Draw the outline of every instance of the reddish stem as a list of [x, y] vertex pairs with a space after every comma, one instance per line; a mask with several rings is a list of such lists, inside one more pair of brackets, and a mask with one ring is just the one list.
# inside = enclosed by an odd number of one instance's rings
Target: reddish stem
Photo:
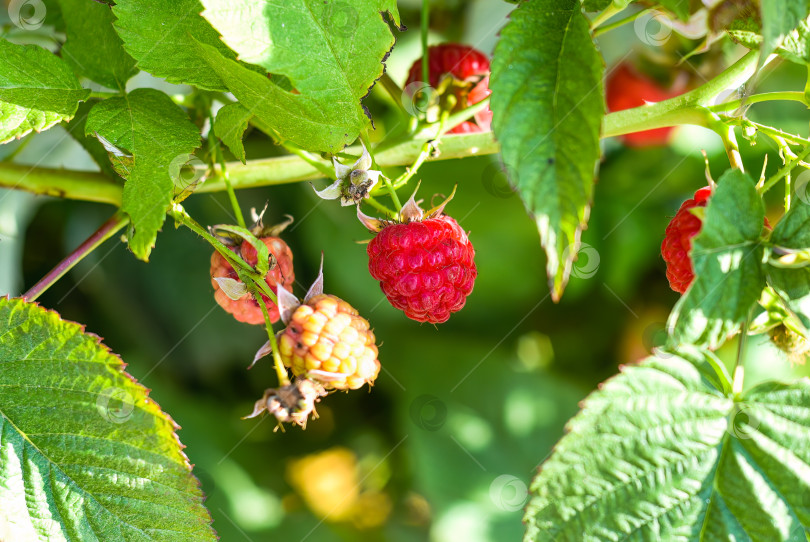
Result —
[[129, 218], [117, 212], [108, 220], [95, 232], [22, 296], [27, 301], [33, 301], [79, 262], [96, 248], [116, 233], [129, 222]]

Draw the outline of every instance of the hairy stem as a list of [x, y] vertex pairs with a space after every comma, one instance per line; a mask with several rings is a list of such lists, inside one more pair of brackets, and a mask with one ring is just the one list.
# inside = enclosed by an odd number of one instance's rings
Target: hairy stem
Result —
[[792, 171], [792, 169], [799, 165], [810, 153], [810, 144], [797, 154], [796, 158], [788, 162], [766, 181], [763, 184], [759, 190], [760, 194], [763, 194], [771, 188], [780, 180]]
[[118, 211], [87, 239], [23, 295], [24, 300], [34, 301], [53, 284], [57, 281], [85, 257], [124, 227], [129, 221], [129, 217]]
[[744, 380], [744, 360], [746, 351], [749, 325], [753, 311], [753, 306], [741, 327], [741, 331], [738, 346], [736, 362], [733, 375], [732, 386], [732, 393], [736, 396], [742, 392]]
[[261, 309], [264, 316], [266, 328], [268, 335], [275, 367], [280, 386], [288, 386], [290, 383], [287, 371], [283, 364], [278, 350], [278, 346], [273, 327], [266, 304], [260, 292], [252, 292]]
[[[596, 27], [591, 34], [595, 37], [620, 27], [626, 24], [634, 21], [638, 18], [653, 10], [655, 8], [648, 8], [639, 11], [631, 15], [613, 23], [606, 25]], [[609, 15], [615, 15], [615, 12]]]
[[[101, 173], [74, 171], [52, 168], [40, 168], [0, 162], [0, 188], [16, 189], [71, 199], [100, 202], [120, 206], [123, 185]], [[233, 189], [252, 188], [319, 179], [325, 177], [317, 169], [296, 154], [279, 157], [248, 161], [245, 165], [238, 161], [226, 163]], [[500, 149], [491, 132], [450, 136], [443, 140], [441, 154], [435, 157], [429, 157], [427, 161], [444, 160], [496, 153]], [[375, 153], [375, 159], [380, 167], [389, 167], [411, 165], [421, 152], [424, 141], [415, 139], [405, 141], [383, 151]], [[197, 187], [195, 193], [219, 192], [225, 190], [225, 185], [219, 174]], [[345, 149], [348, 154], [360, 155], [362, 151], [359, 146]], [[318, 159], [327, 169], [330, 165], [324, 160]]]
[[[246, 228], [245, 220], [240, 207], [231, 183], [228, 171], [220, 145], [219, 140], [211, 133], [209, 136], [209, 145], [214, 158], [214, 162], [219, 165], [221, 175], [238, 224], [241, 228]], [[211, 117], [210, 121], [212, 126], [215, 118]]]
[[252, 272], [253, 268], [227, 247], [192, 218], [179, 203], [174, 203], [168, 214], [173, 217], [176, 221], [190, 229], [204, 239], [231, 264], [238, 273], [240, 269], [244, 271]]
[[707, 107], [708, 111], [717, 112], [733, 111], [744, 105], [773, 101], [794, 101], [809, 105], [803, 92], [795, 91], [786, 91], [784, 92], [773, 92], [757, 94]]
[[620, 8], [616, 7], [612, 2], [610, 5], [592, 19], [590, 25], [592, 31], [596, 29], [606, 22], [614, 16], [622, 11], [625, 8]]
[[5, 162], [0, 162], [0, 188], [16, 189], [30, 192], [36, 194], [86, 201], [105, 203], [121, 207], [123, 185], [103, 174], [96, 172], [65, 170], [61, 169], [36, 167]]
[[[711, 106], [711, 100], [725, 89], [738, 87], [751, 77], [756, 69], [758, 52], [752, 51], [716, 77], [702, 86], [684, 95], [647, 106], [607, 114], [603, 121], [603, 137], [611, 137], [633, 132], [681, 124], [707, 126], [712, 114], [707, 108]], [[100, 173], [69, 171], [46, 168], [35, 168], [0, 162], [0, 188], [12, 188], [73, 199], [102, 202], [121, 206], [122, 185]], [[250, 161], [245, 164], [234, 162], [226, 165], [234, 189], [249, 188], [318, 179], [332, 169], [327, 161], [303, 151], [290, 149], [296, 154], [274, 158]], [[443, 139], [439, 155], [426, 157], [426, 161], [451, 159], [498, 152], [499, 147], [491, 132], [453, 136]], [[426, 127], [405, 141], [384, 143], [378, 147], [374, 158], [380, 167], [403, 166], [413, 164], [422, 154], [425, 140], [436, 136]], [[213, 192], [225, 190], [226, 185], [221, 173], [199, 186], [196, 192]], [[809, 144], [810, 140], [751, 123], [765, 133], [776, 132], [787, 141], [796, 144]], [[479, 107], [486, 107], [486, 103], [482, 102], [449, 117], [445, 126], [453, 126], [461, 114], [469, 119]], [[359, 155], [361, 151], [357, 146], [346, 149], [349, 154]]]
[[411, 113], [405, 109], [402, 101], [403, 89], [399, 87], [385, 71], [379, 80], [382, 87], [388, 94], [397, 107], [401, 115], [406, 118], [410, 117]]
[[682, 95], [650, 105], [611, 113], [605, 116], [603, 123], [603, 137], [611, 137], [634, 132], [682, 124], [690, 124], [707, 127], [710, 117], [707, 109], [713, 99], [724, 90], [738, 87], [755, 74], [759, 55], [758, 51], [751, 51], [723, 72], [700, 87]]

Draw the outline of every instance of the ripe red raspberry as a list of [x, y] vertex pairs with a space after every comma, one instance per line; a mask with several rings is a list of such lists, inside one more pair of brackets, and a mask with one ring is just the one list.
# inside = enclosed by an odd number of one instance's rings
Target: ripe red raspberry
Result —
[[[226, 277], [239, 281], [239, 277], [229, 262], [219, 252], [214, 252], [211, 259], [211, 270], [212, 284], [215, 290], [215, 299], [220, 306], [235, 317], [238, 321], [251, 324], [264, 324], [264, 318], [263, 313], [257, 301], [249, 294], [237, 300], [231, 299], [220, 287], [215, 278]], [[291, 289], [294, 282], [293, 259], [292, 252], [287, 244], [280, 238], [270, 236], [260, 238], [276, 261], [276, 265], [269, 270], [265, 277], [266, 282], [273, 292], [277, 293], [277, 284], [283, 284], [285, 288]], [[257, 262], [257, 251], [251, 244], [245, 241], [239, 245], [230, 249], [235, 252], [239, 252], [244, 260], [250, 265], [255, 266]], [[276, 322], [279, 318], [278, 307], [267, 296], [262, 296], [267, 306], [271, 322]]]
[[466, 234], [454, 219], [439, 212], [434, 217], [429, 213], [428, 218], [402, 223], [387, 222], [367, 246], [370, 275], [379, 281], [383, 292], [394, 307], [404, 311], [407, 317], [420, 322], [442, 323], [448, 320], [451, 313], [457, 312], [464, 306], [467, 296], [472, 292], [477, 272], [474, 260], [475, 251]]
[[703, 187], [696, 192], [693, 199], [689, 199], [682, 203], [680, 208], [667, 227], [664, 240], [661, 246], [662, 255], [667, 265], [666, 275], [672, 289], [677, 292], [684, 293], [694, 279], [694, 273], [689, 253], [691, 249], [692, 238], [699, 233], [702, 226], [702, 220], [689, 211], [696, 207], [705, 207], [712, 192], [711, 187]]
[[[611, 72], [606, 81], [606, 99], [608, 110], [614, 112], [642, 106], [648, 103], [654, 103], [674, 97], [680, 94], [663, 88], [654, 80], [637, 72], [627, 63], [622, 63]], [[626, 145], [636, 147], [656, 146], [667, 145], [674, 127], [665, 127], [622, 135], [622, 139]]]
[[[460, 110], [483, 100], [492, 93], [488, 88], [490, 67], [490, 62], [485, 54], [467, 45], [449, 43], [432, 46], [428, 48], [429, 78], [428, 85], [439, 89], [442, 78], [449, 74], [455, 81], [449, 88], [458, 101], [454, 110]], [[480, 132], [490, 130], [492, 111], [488, 107], [474, 115], [475, 121], [466, 121], [447, 132], [458, 134]], [[406, 85], [422, 80], [422, 60], [420, 57], [411, 67]]]
[[372, 385], [380, 370], [375, 336], [367, 320], [358, 315], [358, 311], [346, 302], [332, 295], [317, 294], [307, 300], [292, 312], [286, 328], [281, 334], [279, 340], [279, 353], [285, 366], [290, 367], [295, 375], [305, 377], [322, 384], [324, 388], [341, 390], [358, 389], [367, 383]]

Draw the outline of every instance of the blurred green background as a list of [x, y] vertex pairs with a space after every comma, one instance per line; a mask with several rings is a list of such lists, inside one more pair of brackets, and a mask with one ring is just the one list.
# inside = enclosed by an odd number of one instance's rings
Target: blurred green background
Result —
[[[350, 209], [317, 199], [308, 183], [239, 192], [243, 209], [269, 204], [270, 223], [288, 213], [297, 219], [284, 235], [294, 252], [299, 296], [315, 277], [323, 250], [327, 291], [350, 301], [372, 324], [379, 339], [383, 371], [372, 391], [332, 394], [318, 406], [320, 417], [304, 431], [275, 432], [273, 419], [241, 420], [266, 388], [277, 385], [268, 360], [246, 371], [255, 351], [266, 339], [263, 328], [239, 324], [215, 304], [208, 272], [211, 250], [199, 238], [167, 221], [148, 265], [135, 259], [121, 242], [108, 241], [38, 300], [97, 334], [129, 364], [128, 370], [152, 391], [151, 396], [181, 425], [180, 438], [202, 484], [216, 528], [223, 540], [368, 540], [499, 541], [520, 539], [526, 486], [586, 394], [625, 363], [635, 362], [663, 341], [664, 322], [677, 297], [668, 287], [659, 248], [666, 225], [683, 200], [705, 183], [702, 149], [707, 151], [715, 179], [729, 166], [718, 138], [698, 128], [682, 128], [669, 148], [629, 149], [614, 140], [605, 141], [605, 155], [583, 251], [563, 301], [556, 306], [549, 299], [537, 229], [504, 179], [497, 156], [430, 163], [420, 170], [422, 198], [460, 188], [447, 210], [472, 234], [480, 276], [464, 310], [439, 327], [414, 323], [390, 307], [369, 274], [363, 241], [369, 237]], [[21, 294], [99, 226], [113, 212], [109, 207], [0, 191], [0, 293]], [[491, 53], [511, 5], [487, 0], [465, 1], [434, 2], [431, 42], [463, 41]], [[94, 170], [88, 155], [59, 127], [37, 136], [15, 159], [16, 163]], [[659, 48], [645, 44], [631, 24], [599, 40], [609, 66], [626, 59], [654, 59], [690, 50], [673, 35]], [[792, 366], [762, 337], [754, 337], [749, 348], [747, 386], [765, 378], [791, 378], [808, 370]], [[418, 1], [399, 2], [407, 26], [387, 64], [398, 83], [419, 53]], [[807, 136], [808, 116], [801, 104], [758, 104], [749, 114], [754, 120]], [[185, 201], [187, 210], [202, 224], [234, 222], [225, 194], [202, 194]], [[807, 73], [799, 67], [781, 63], [768, 67], [758, 80], [757, 90], [802, 90]], [[729, 44], [718, 44], [710, 61], [698, 56], [678, 67], [693, 79], [711, 75], [712, 66], [740, 54]], [[769, 174], [780, 165], [775, 146], [762, 138], [754, 148], [742, 141], [745, 164], [756, 173], [770, 153]], [[375, 91], [369, 99], [379, 135], [395, 123], [394, 110], [383, 94]], [[265, 136], [253, 131], [245, 141], [250, 159], [279, 153]], [[188, 92], [141, 74], [131, 84]], [[781, 202], [778, 187], [771, 195], [771, 222], [778, 220]], [[730, 342], [721, 352], [730, 362], [735, 344]], [[0, 159], [20, 144], [0, 146]]]

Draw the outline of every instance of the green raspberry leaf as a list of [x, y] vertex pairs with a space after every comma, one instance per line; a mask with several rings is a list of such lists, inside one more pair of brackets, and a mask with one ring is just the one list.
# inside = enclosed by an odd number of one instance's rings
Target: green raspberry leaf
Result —
[[345, 129], [345, 118], [334, 115], [334, 111], [324, 109], [312, 99], [285, 91], [266, 76], [256, 72], [235, 61], [225, 58], [212, 47], [199, 43], [197, 46], [200, 54], [228, 84], [230, 90], [251, 115], [255, 115], [281, 136], [307, 150], [338, 152], [357, 135], [351, 136]]
[[0, 511], [7, 522], [8, 540], [81, 540], [210, 541], [217, 540], [197, 481], [176, 434], [177, 426], [148, 395], [148, 391], [124, 371], [125, 364], [93, 335], [86, 333], [80, 325], [62, 320], [56, 313], [18, 299], [0, 298], [0, 425]]
[[[792, 62], [803, 65], [810, 65], [810, 18], [803, 18], [797, 26], [786, 35], [774, 52], [783, 58]], [[751, 49], [760, 49], [763, 41], [760, 24], [753, 16], [742, 19], [736, 19], [726, 31], [733, 40]]]
[[111, 89], [125, 90], [126, 82], [138, 72], [134, 60], [123, 48], [121, 40], [112, 27], [114, 18], [109, 5], [81, 0], [59, 0], [67, 31], [67, 40], [61, 51], [62, 56], [73, 68], [75, 72]]
[[0, 38], [0, 144], [23, 137], [32, 131], [41, 132], [62, 121], [67, 121], [75, 114], [79, 102], [87, 98], [90, 91], [82, 88], [72, 71], [62, 60], [43, 48], [33, 45], [17, 45]]
[[99, 167], [101, 171], [110, 177], [119, 180], [120, 178], [112, 166], [108, 153], [101, 143], [93, 136], [86, 135], [86, 122], [90, 111], [100, 100], [91, 98], [87, 101], [81, 103], [73, 119], [67, 124], [66, 129], [69, 134], [85, 149], [93, 160]]
[[765, 59], [781, 45], [790, 32], [797, 28], [802, 20], [808, 18], [808, 5], [807, 0], [761, 0], [760, 9], [762, 24], [762, 42], [760, 46], [760, 66], [764, 63]]
[[[788, 306], [803, 324], [806, 330], [810, 331], [810, 267], [790, 268], [785, 268], [768, 265], [766, 269], [768, 282], [785, 301]], [[810, 248], [810, 206], [800, 198], [796, 198], [790, 210], [775, 227], [770, 239], [773, 246], [791, 249], [805, 249]]]
[[675, 306], [668, 322], [674, 344], [689, 343], [715, 349], [747, 318], [751, 308], [759, 298], [765, 284], [762, 262], [764, 249], [759, 241], [764, 222], [764, 206], [752, 180], [747, 174], [734, 169], [724, 173], [708, 203], [701, 231], [692, 241], [691, 257], [696, 279]]
[[171, 203], [175, 188], [172, 170], [176, 178], [180, 166], [191, 158], [191, 154], [200, 144], [200, 135], [198, 129], [188, 118], [185, 112], [163, 93], [153, 89], [138, 89], [124, 97], [107, 99], [93, 107], [87, 119], [85, 130], [87, 134], [97, 134], [116, 147], [132, 156], [131, 169], [119, 171], [127, 180], [124, 186], [122, 208], [131, 218], [129, 247], [139, 259], [147, 260]]
[[575, 0], [534, 0], [521, 4], [511, 15], [511, 20], [503, 30], [494, 54], [490, 87], [492, 91], [493, 130], [502, 147], [501, 154], [514, 183], [529, 211], [535, 216], [547, 257], [547, 270], [553, 299], [559, 299], [568, 280], [579, 243], [580, 233], [587, 221], [597, 165], [600, 157], [599, 136], [604, 113], [603, 78], [604, 64], [590, 36], [588, 21]]
[[804, 379], [792, 384], [764, 383], [737, 397], [713, 384], [708, 364], [721, 364], [712, 354], [689, 347], [674, 354], [662, 352], [638, 365], [626, 366], [620, 374], [610, 379], [584, 401], [584, 409], [568, 423], [568, 431], [542, 466], [530, 488], [532, 496], [526, 510], [526, 541], [666, 540], [676, 542], [731, 540], [805, 542], [810, 528], [810, 449], [805, 445], [810, 437], [810, 380]]
[[222, 107], [217, 113], [213, 128], [215, 135], [227, 146], [237, 159], [245, 164], [246, 156], [242, 139], [250, 120], [254, 115], [239, 103], [231, 103]]
[[[396, 41], [383, 14], [389, 12], [395, 24], [399, 25], [399, 17], [394, 0], [350, 0], [337, 2], [318, 0], [293, 0], [282, 3], [223, 0], [203, 0], [204, 16], [221, 33], [223, 41], [237, 53], [241, 61], [262, 67], [269, 73], [284, 76], [299, 94], [284, 92], [271, 82], [258, 81], [266, 75], [247, 73], [209, 51], [204, 52], [210, 65], [244, 106], [276, 131], [281, 139], [293, 141], [308, 150], [336, 152], [355, 139], [368, 122], [368, 113], [361, 102], [384, 70], [383, 62]], [[292, 110], [282, 117], [272, 110], [287, 109], [286, 103], [291, 104]]]
[[140, 68], [156, 76], [161, 77], [172, 83], [189, 84], [208, 90], [225, 91], [229, 90], [216, 73], [197, 53], [196, 42], [208, 44], [216, 49], [227, 58], [235, 60], [236, 56], [219, 38], [219, 34], [199, 15], [203, 8], [198, 0], [118, 0], [112, 9], [116, 19], [115, 28], [124, 43], [124, 48], [137, 62]]
[[613, 0], [582, 0], [582, 7], [584, 11], [589, 12], [600, 12], [613, 4]]

